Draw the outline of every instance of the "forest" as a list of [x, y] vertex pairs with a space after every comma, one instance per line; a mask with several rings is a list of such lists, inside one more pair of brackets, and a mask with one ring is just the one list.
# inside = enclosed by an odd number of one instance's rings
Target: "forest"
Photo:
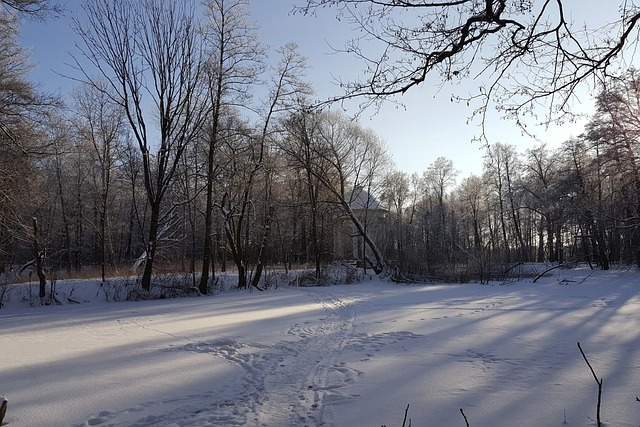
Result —
[[42, 92], [25, 78], [30, 59], [16, 38], [20, 21], [26, 14], [42, 20], [57, 8], [46, 2], [0, 1], [0, 104], [0, 276], [5, 284], [29, 276], [28, 270], [51, 277], [71, 277], [136, 275], [143, 290], [151, 289], [155, 275], [181, 271], [201, 293], [209, 293], [218, 271], [238, 272], [238, 287], [264, 287], [268, 271], [305, 268], [319, 281], [326, 266], [337, 262], [358, 265], [401, 281], [424, 280], [487, 281], [524, 262], [586, 262], [594, 268], [608, 269], [612, 264], [640, 265], [640, 73], [633, 68], [599, 82], [594, 110], [581, 134], [551, 149], [559, 141], [543, 141], [521, 153], [514, 142], [486, 143], [482, 175], [465, 175], [447, 158], [438, 158], [417, 175], [395, 169], [384, 140], [338, 109], [318, 108], [313, 102], [313, 82], [305, 82], [305, 61], [293, 43], [272, 51], [262, 45], [246, 13], [246, 1], [209, 0], [203, 18], [196, 21], [194, 7], [185, 2], [144, 1], [86, 1], [86, 21], [75, 23], [80, 42], [74, 56], [75, 66], [82, 76], [68, 101]]

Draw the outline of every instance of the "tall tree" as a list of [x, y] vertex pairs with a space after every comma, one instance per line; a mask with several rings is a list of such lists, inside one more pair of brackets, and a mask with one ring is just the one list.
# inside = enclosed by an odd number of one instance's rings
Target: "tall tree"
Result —
[[247, 0], [209, 0], [205, 4], [207, 20], [204, 25], [206, 48], [206, 72], [208, 96], [211, 110], [207, 128], [208, 153], [207, 160], [205, 222], [204, 227], [204, 244], [202, 256], [202, 272], [199, 284], [199, 291], [206, 295], [212, 259], [212, 232], [215, 182], [214, 178], [215, 154], [221, 141], [221, 119], [226, 110], [239, 107], [249, 107], [252, 92], [251, 87], [256, 85], [261, 70], [264, 51], [259, 42], [256, 28], [248, 22]]
[[452, 241], [447, 234], [450, 223], [445, 202], [448, 192], [455, 182], [455, 178], [458, 173], [454, 166], [452, 161], [443, 157], [439, 157], [429, 166], [423, 177], [425, 188], [429, 195], [435, 199], [435, 205], [429, 209], [430, 213], [436, 218], [433, 225], [436, 240], [431, 245], [435, 247], [430, 248], [434, 254], [441, 254], [449, 262], [452, 251]]
[[580, 241], [583, 248], [583, 259], [590, 263], [595, 262], [605, 270], [610, 268], [610, 252], [607, 243], [607, 233], [612, 230], [606, 228], [606, 214], [603, 210], [605, 195], [603, 191], [603, 160], [598, 143], [593, 145], [582, 138], [567, 140], [563, 147], [563, 163], [565, 168], [562, 185], [578, 229], [575, 238]]
[[407, 220], [405, 216], [405, 209], [410, 196], [411, 187], [409, 176], [406, 172], [392, 171], [384, 177], [382, 184], [382, 194], [383, 202], [389, 209], [393, 217], [393, 223], [392, 236], [393, 240], [392, 245], [398, 263], [398, 267], [403, 270], [406, 266], [405, 252], [405, 248], [407, 237], [406, 226]]
[[596, 99], [596, 112], [587, 126], [586, 140], [602, 154], [603, 180], [612, 179], [616, 182], [614, 192], [609, 196], [611, 200], [617, 200], [618, 209], [604, 214], [616, 219], [625, 238], [627, 247], [633, 254], [631, 258], [640, 267], [640, 73], [633, 68], [617, 79], [613, 79], [603, 87]]
[[29, 191], [37, 186], [37, 179], [25, 180], [24, 177], [35, 171], [34, 158], [51, 153], [47, 146], [48, 140], [43, 134], [47, 126], [48, 115], [58, 104], [54, 98], [38, 92], [32, 83], [26, 80], [30, 66], [28, 53], [18, 44], [17, 37], [20, 17], [31, 17], [43, 20], [50, 12], [54, 13], [57, 9], [51, 2], [44, 0], [0, 0], [0, 264], [17, 256], [14, 245], [18, 235], [30, 234], [31, 215], [34, 210], [27, 195]]
[[554, 262], [563, 260], [562, 245], [562, 229], [565, 219], [564, 198], [560, 175], [560, 155], [549, 150], [544, 144], [527, 151], [527, 156], [524, 189], [530, 196], [526, 204], [527, 209], [533, 211], [539, 216], [537, 253], [535, 257], [538, 262], [547, 261]]
[[518, 211], [519, 207], [516, 199], [514, 183], [518, 169], [517, 165], [518, 161], [514, 146], [505, 144], [495, 144], [488, 147], [484, 166], [485, 172], [491, 181], [495, 199], [498, 207], [498, 215], [504, 252], [505, 262], [513, 262], [512, 248], [516, 248], [519, 254], [516, 261], [524, 261], [521, 251], [523, 247], [523, 242]]
[[[223, 201], [220, 205], [225, 223], [225, 232], [239, 275], [238, 287], [247, 287], [247, 250], [249, 242], [249, 214], [254, 205], [252, 198], [253, 188], [261, 175], [265, 184], [270, 183], [266, 161], [269, 155], [274, 132], [274, 123], [276, 118], [303, 106], [311, 90], [303, 79], [306, 68], [306, 60], [299, 54], [297, 44], [288, 44], [277, 50], [281, 59], [270, 71], [271, 77], [267, 86], [267, 93], [263, 105], [257, 108], [259, 115], [258, 129], [253, 136], [254, 142], [247, 152], [249, 158], [245, 159], [247, 163], [244, 178], [238, 187], [237, 197], [233, 198], [229, 192], [223, 193]], [[261, 276], [263, 267], [262, 256], [266, 240], [269, 236], [272, 214], [269, 199], [271, 190], [267, 188], [261, 192], [265, 198], [264, 214], [262, 224], [262, 236], [256, 249], [256, 269], [251, 285], [256, 286]]]
[[[191, 2], [176, 2], [165, 0], [109, 0], [105, 1], [89, 0], [83, 7], [87, 17], [86, 21], [76, 22], [75, 29], [85, 44], [75, 62], [86, 83], [101, 91], [124, 110], [132, 133], [142, 156], [144, 185], [150, 210], [149, 226], [144, 257], [145, 265], [141, 283], [143, 289], [150, 290], [153, 267], [163, 226], [173, 206], [164, 206], [165, 197], [172, 184], [183, 154], [199, 130], [203, 114], [202, 97], [200, 36], [194, 15], [196, 6]], [[108, 87], [104, 88], [94, 73], [108, 81]]]

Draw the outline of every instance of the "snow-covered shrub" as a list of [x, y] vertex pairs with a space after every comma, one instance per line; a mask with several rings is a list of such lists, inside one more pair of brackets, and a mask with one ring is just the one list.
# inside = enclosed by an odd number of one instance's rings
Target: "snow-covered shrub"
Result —
[[136, 286], [129, 291], [127, 295], [127, 300], [146, 300], [185, 297], [199, 295], [199, 291], [194, 285], [190, 276], [178, 273], [169, 273], [171, 274], [158, 275], [153, 278], [150, 290], [148, 291], [143, 290], [136, 280]]
[[259, 286], [264, 289], [276, 289], [280, 286], [284, 286], [292, 284], [292, 278], [295, 282], [295, 278], [299, 275], [294, 271], [287, 271], [280, 269], [268, 269], [266, 267], [263, 273], [261, 282]]
[[109, 302], [119, 302], [128, 300], [128, 295], [135, 287], [139, 286], [135, 282], [128, 279], [117, 279], [113, 280], [106, 280], [100, 284], [100, 292], [104, 293], [105, 300]]

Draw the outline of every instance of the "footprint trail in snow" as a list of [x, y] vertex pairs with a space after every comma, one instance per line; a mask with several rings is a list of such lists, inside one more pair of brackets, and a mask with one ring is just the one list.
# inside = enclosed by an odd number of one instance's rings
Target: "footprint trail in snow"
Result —
[[324, 315], [315, 322], [310, 321], [292, 325], [286, 333], [291, 339], [269, 346], [257, 344], [244, 344], [232, 339], [215, 340], [209, 343], [198, 343], [186, 345], [183, 350], [209, 353], [222, 357], [244, 370], [243, 393], [244, 400], [236, 402], [233, 408], [225, 408], [235, 414], [244, 425], [267, 426], [316, 426], [321, 424], [324, 404], [351, 398], [340, 390], [344, 385], [354, 381], [360, 373], [338, 362], [338, 356], [353, 335], [356, 317], [348, 302], [331, 295], [314, 293], [312, 297], [324, 310]]
[[363, 372], [350, 367], [339, 358], [344, 349], [363, 353], [364, 360], [368, 360], [380, 348], [404, 339], [418, 336], [407, 332], [373, 335], [355, 333], [357, 317], [352, 300], [315, 289], [307, 294], [321, 310], [321, 315], [292, 325], [284, 331], [285, 338], [279, 342], [268, 344], [242, 342], [241, 338], [228, 337], [196, 342], [182, 338], [189, 343], [171, 348], [166, 351], [191, 352], [205, 354], [224, 359], [237, 368], [242, 377], [227, 385], [222, 384], [233, 398], [223, 398], [213, 391], [179, 398], [148, 402], [120, 411], [102, 411], [88, 418], [82, 426], [130, 426], [140, 427], [163, 426], [202, 426], [305, 427], [334, 426], [329, 420], [323, 418], [326, 405], [339, 405], [359, 396], [347, 393], [345, 386], [354, 383]]

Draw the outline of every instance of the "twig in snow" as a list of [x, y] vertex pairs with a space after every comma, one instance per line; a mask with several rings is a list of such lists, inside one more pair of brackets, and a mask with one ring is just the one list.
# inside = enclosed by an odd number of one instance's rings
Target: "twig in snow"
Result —
[[[408, 419], [408, 414], [409, 404], [408, 404], [405, 410], [405, 413], [403, 422], [402, 427], [411, 427], [411, 419]], [[386, 425], [382, 425], [381, 427], [386, 427]], [[407, 418], [409, 423], [410, 424], [405, 424], [407, 423]]]
[[577, 344], [580, 351], [595, 380], [598, 385], [598, 390], [597, 413], [597, 425], [598, 427], [602, 426], [600, 414], [601, 406], [602, 386], [603, 380], [602, 378], [598, 379], [597, 375], [596, 375], [594, 370], [586, 356], [579, 342]]
[[[405, 410], [405, 413], [403, 421], [402, 427], [405, 427], [405, 424], [406, 424], [408, 415], [409, 404], [408, 404]], [[409, 419], [409, 423], [406, 427], [411, 427], [411, 419]]]
[[6, 414], [7, 409], [8, 401], [5, 396], [0, 396], [0, 425], [1, 425]]
[[462, 408], [460, 408], [460, 411], [464, 419], [466, 426], [467, 427], [469, 427], [470, 426], [467, 418]]
[[589, 278], [594, 272], [593, 270], [591, 273], [582, 279], [579, 283], [580, 284], [581, 284]]

